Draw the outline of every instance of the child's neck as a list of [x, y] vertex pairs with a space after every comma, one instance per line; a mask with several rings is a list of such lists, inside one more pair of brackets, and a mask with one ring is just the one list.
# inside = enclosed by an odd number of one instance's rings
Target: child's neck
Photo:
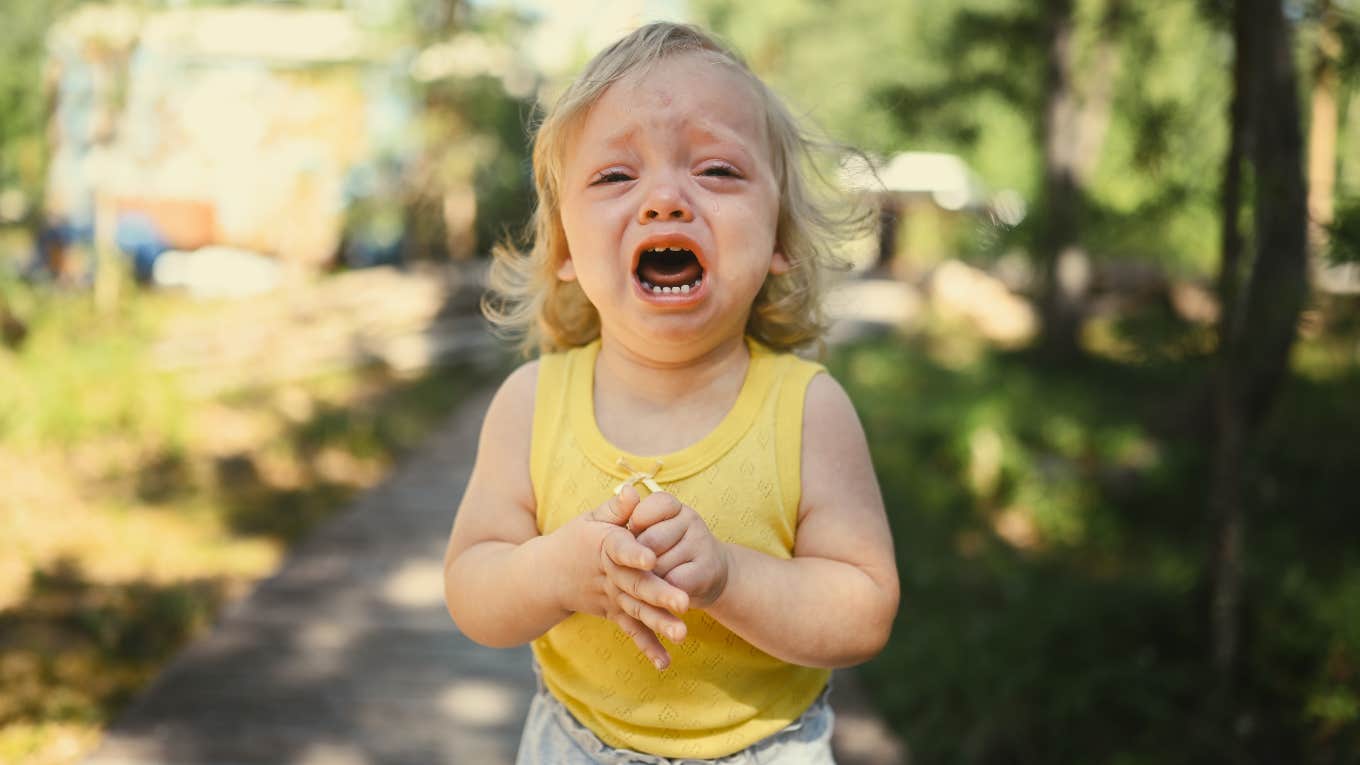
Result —
[[608, 440], [625, 451], [643, 455], [658, 455], [674, 452], [699, 441], [719, 424], [735, 403], [745, 378], [751, 357], [743, 336], [731, 338], [693, 357], [675, 361], [658, 359], [640, 353], [606, 335], [602, 340], [594, 374], [594, 399], [597, 425]]

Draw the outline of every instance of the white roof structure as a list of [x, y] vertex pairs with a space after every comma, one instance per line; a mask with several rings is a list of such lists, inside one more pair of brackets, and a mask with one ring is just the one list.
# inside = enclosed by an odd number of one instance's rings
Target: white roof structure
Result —
[[941, 208], [952, 211], [985, 205], [987, 198], [985, 187], [975, 172], [957, 155], [933, 152], [903, 152], [895, 155], [885, 163], [875, 162], [875, 172], [871, 173], [858, 161], [842, 167], [842, 179], [848, 188], [864, 191], [929, 194]]

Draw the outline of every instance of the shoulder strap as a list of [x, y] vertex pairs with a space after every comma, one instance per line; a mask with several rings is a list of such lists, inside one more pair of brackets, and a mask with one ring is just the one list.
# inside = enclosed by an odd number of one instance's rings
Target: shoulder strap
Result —
[[539, 360], [532, 428], [530, 462], [530, 476], [537, 508], [543, 508], [542, 491], [547, 484], [548, 471], [555, 452], [561, 442], [568, 409], [566, 400], [570, 370], [570, 351], [543, 355]]
[[783, 357], [783, 367], [777, 387], [777, 400], [775, 414], [776, 463], [779, 475], [779, 488], [790, 528], [795, 528], [801, 499], [801, 464], [804, 404], [807, 388], [814, 376], [826, 370], [822, 365], [788, 354]]

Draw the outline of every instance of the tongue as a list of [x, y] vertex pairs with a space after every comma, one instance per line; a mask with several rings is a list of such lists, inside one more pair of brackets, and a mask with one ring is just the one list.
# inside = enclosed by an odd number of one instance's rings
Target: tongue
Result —
[[644, 280], [653, 285], [665, 287], [677, 287], [692, 283], [701, 276], [702, 270], [695, 258], [687, 253], [677, 253], [673, 256], [650, 256], [644, 257], [638, 268], [638, 275]]

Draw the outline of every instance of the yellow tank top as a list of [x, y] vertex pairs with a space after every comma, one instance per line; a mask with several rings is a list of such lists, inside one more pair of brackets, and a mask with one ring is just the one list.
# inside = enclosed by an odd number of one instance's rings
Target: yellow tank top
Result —
[[[607, 500], [615, 487], [632, 473], [619, 459], [638, 471], [654, 471], [657, 485], [697, 511], [717, 538], [785, 559], [792, 558], [801, 488], [800, 473], [803, 403], [807, 384], [822, 367], [789, 354], [777, 354], [748, 338], [751, 361], [735, 405], [718, 426], [697, 443], [669, 455], [634, 455], [615, 448], [598, 430], [593, 408], [593, 374], [600, 343], [542, 357], [539, 365], [530, 462], [539, 531], [545, 535]], [[668, 670], [658, 672], [615, 622], [577, 613], [558, 624], [531, 644], [547, 687], [578, 720], [609, 745], [667, 757], [717, 758], [739, 751], [787, 726], [812, 704], [826, 684], [830, 671], [788, 664], [757, 649], [699, 610], [684, 615], [689, 637], [679, 645], [664, 642], [673, 659]]]

